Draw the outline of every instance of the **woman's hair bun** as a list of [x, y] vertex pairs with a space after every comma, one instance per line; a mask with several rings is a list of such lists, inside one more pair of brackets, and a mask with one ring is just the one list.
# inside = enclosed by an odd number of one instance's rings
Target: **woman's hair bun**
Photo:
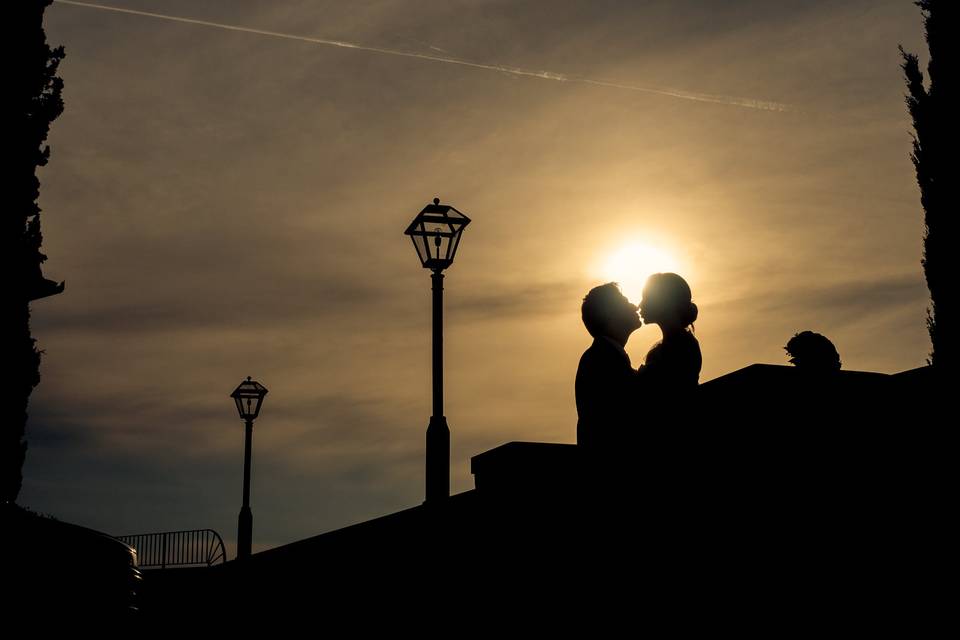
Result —
[[696, 304], [690, 301], [686, 316], [683, 319], [684, 325], [688, 326], [694, 323], [698, 316], [698, 308]]

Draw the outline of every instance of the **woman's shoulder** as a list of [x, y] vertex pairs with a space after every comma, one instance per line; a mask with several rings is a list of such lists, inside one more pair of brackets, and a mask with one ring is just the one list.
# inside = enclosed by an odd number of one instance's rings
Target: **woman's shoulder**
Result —
[[700, 349], [699, 342], [695, 335], [690, 331], [684, 331], [684, 341], [689, 348], [695, 349], [699, 352]]
[[691, 332], [686, 331], [681, 334], [674, 336], [669, 340], [664, 340], [661, 344], [662, 349], [659, 357], [666, 361], [670, 361], [674, 368], [685, 370], [694, 370], [699, 373], [702, 362], [702, 357], [699, 342]]
[[667, 346], [664, 348], [693, 349], [699, 350], [699, 342], [694, 334], [689, 331], [684, 331], [664, 339], [664, 340], [656, 346]]
[[699, 342], [692, 332], [687, 331], [681, 342], [683, 351], [686, 353], [690, 360], [696, 363], [698, 371], [702, 361], [702, 357]]

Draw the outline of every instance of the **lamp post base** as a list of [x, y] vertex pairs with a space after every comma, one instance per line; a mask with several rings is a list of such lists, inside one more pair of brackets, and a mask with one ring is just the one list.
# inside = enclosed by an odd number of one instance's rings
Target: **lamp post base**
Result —
[[432, 416], [427, 430], [426, 439], [426, 503], [448, 498], [450, 494], [450, 433], [445, 416]]
[[239, 514], [238, 521], [237, 556], [238, 560], [250, 557], [252, 549], [252, 512], [249, 506], [243, 506]]

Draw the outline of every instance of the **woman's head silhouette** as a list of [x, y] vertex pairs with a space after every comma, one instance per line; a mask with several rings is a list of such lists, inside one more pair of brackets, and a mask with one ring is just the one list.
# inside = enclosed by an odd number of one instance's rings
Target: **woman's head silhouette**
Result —
[[690, 287], [682, 277], [674, 273], [655, 273], [648, 278], [643, 291], [643, 296], [640, 306], [640, 313], [645, 323], [652, 323], [659, 324], [664, 331], [684, 329], [693, 324], [698, 316], [698, 307], [693, 303]]
[[697, 386], [702, 365], [702, 357], [698, 341], [693, 334], [692, 325], [698, 316], [697, 306], [693, 303], [690, 288], [684, 279], [675, 273], [656, 273], [649, 277], [645, 285], [639, 311], [645, 323], [658, 324], [663, 333], [663, 339], [647, 353], [644, 365], [638, 373], [646, 380], [663, 390], [688, 390]]

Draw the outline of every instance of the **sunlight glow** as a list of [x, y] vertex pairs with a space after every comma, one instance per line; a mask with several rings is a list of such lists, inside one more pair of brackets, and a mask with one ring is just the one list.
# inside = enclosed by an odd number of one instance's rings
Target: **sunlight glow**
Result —
[[605, 281], [614, 281], [619, 283], [622, 291], [632, 302], [639, 303], [646, 280], [651, 274], [659, 272], [675, 272], [685, 276], [683, 266], [677, 258], [667, 250], [639, 241], [635, 241], [621, 246], [602, 260], [598, 275]]

